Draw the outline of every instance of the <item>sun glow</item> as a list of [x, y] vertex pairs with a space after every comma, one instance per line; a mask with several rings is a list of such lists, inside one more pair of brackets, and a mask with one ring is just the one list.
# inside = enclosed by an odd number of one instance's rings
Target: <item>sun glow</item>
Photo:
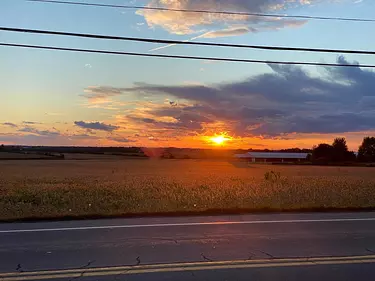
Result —
[[224, 145], [226, 142], [231, 140], [231, 139], [228, 135], [224, 134], [220, 134], [222, 135], [216, 135], [212, 137], [209, 138], [210, 142], [211, 142], [216, 145]]

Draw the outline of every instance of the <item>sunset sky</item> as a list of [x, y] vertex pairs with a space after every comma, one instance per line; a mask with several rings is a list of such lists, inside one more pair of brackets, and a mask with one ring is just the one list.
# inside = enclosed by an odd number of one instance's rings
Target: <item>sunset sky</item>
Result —
[[[332, 142], [333, 137], [346, 136], [350, 149], [356, 150], [364, 136], [375, 135], [375, 73], [373, 69], [347, 68], [327, 68], [311, 66], [291, 66], [133, 57], [0, 47], [0, 144], [46, 145], [188, 147], [211, 147], [209, 137], [225, 133], [230, 139], [225, 146], [229, 148], [280, 148], [299, 147], [309, 148], [320, 142]], [[183, 13], [173, 12], [34, 3], [20, 0], [0, 0], [0, 26], [96, 34], [165, 39], [187, 40], [198, 37], [195, 41], [261, 45], [368, 50], [375, 50], [374, 22], [356, 22], [305, 20]], [[195, 56], [207, 56], [269, 60], [375, 64], [375, 56], [285, 52], [191, 46], [168, 46], [157, 44], [87, 39], [5, 32], [0, 31], [0, 42], [92, 49]], [[375, 0], [123, 0], [82, 0], [83, 2], [142, 6], [146, 5], [182, 9], [196, 9], [320, 16], [362, 18], [374, 18]]]

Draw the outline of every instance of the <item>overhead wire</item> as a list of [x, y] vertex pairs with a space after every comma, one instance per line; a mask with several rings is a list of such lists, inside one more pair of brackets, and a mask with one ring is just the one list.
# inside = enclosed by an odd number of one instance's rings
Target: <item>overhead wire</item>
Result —
[[195, 60], [210, 61], [231, 62], [254, 63], [268, 64], [289, 65], [306, 65], [313, 66], [336, 67], [375, 68], [375, 65], [361, 64], [341, 64], [312, 62], [292, 61], [279, 61], [244, 59], [213, 57], [190, 56], [176, 55], [154, 54], [146, 53], [128, 52], [114, 51], [91, 49], [70, 48], [49, 46], [48, 46], [21, 44], [8, 43], [0, 42], [0, 46], [9, 47], [27, 48], [36, 49], [48, 50], [63, 51], [73, 52], [90, 53], [131, 56], [146, 57], [166, 58], [171, 59], [182, 59]]
[[354, 54], [374, 55], [375, 51], [356, 50], [334, 49], [312, 48], [290, 47], [272, 46], [252, 45], [236, 44], [218, 43], [198, 42], [176, 40], [155, 39], [147, 38], [131, 37], [113, 36], [93, 34], [78, 33], [66, 32], [54, 31], [31, 29], [18, 28], [2, 27], [0, 25], [0, 31], [37, 34], [63, 36], [76, 37], [96, 39], [115, 40], [132, 41], [150, 43], [164, 44], [187, 45], [205, 46], [218, 47], [237, 48], [258, 49], [263, 50], [286, 51], [311, 52], [328, 53]]
[[375, 19], [359, 18], [335, 17], [318, 16], [298, 15], [271, 14], [263, 13], [238, 12], [232, 11], [203, 10], [193, 9], [182, 9], [159, 7], [146, 6], [128, 5], [109, 4], [97, 3], [93, 3], [74, 1], [47, 0], [46, 0], [24, 0], [30, 2], [35, 2], [57, 4], [71, 5], [86, 6], [101, 7], [114, 8], [131, 9], [146, 10], [163, 11], [176, 12], [193, 13], [214, 14], [229, 15], [252, 16], [257, 17], [280, 18], [292, 18], [296, 19], [319, 20], [349, 21], [356, 22], [375, 22]]

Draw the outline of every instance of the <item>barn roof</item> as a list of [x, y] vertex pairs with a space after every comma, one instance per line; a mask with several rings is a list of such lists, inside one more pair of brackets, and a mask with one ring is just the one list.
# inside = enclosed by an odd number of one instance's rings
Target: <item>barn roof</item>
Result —
[[306, 159], [308, 155], [308, 153], [292, 153], [274, 152], [249, 152], [245, 154], [236, 154], [235, 157], [238, 158], [261, 158], [268, 159], [266, 158], [273, 159]]

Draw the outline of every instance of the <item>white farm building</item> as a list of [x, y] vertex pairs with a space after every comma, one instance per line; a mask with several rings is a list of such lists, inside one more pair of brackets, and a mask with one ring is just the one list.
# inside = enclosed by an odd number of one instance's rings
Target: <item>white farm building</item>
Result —
[[307, 153], [295, 153], [273, 152], [247, 152], [249, 153], [241, 154], [236, 154], [235, 156], [236, 158], [246, 160], [252, 162], [299, 162], [307, 160], [309, 154]]

